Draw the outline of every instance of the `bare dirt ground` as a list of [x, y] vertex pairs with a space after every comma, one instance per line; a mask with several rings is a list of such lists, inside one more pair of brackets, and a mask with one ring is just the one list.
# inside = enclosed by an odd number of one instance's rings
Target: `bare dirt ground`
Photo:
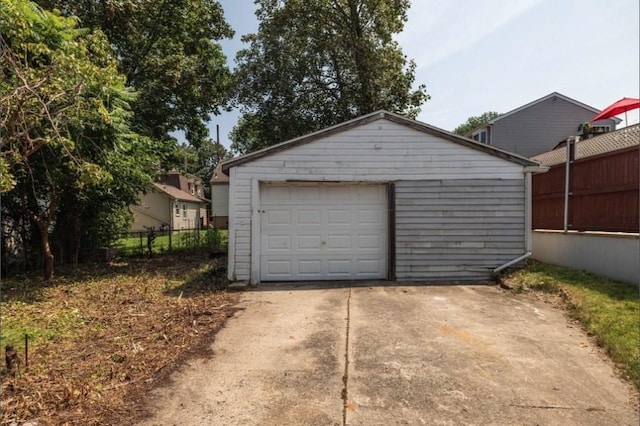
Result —
[[123, 425], [142, 415], [142, 401], [149, 390], [158, 384], [186, 359], [206, 357], [215, 334], [234, 311], [235, 297], [223, 291], [226, 283], [216, 271], [216, 263], [224, 264], [224, 259], [211, 260], [205, 254], [164, 256], [151, 259], [137, 259], [117, 262], [110, 265], [84, 266], [73, 272], [58, 272], [58, 278], [47, 284], [34, 277], [18, 280], [2, 280], [2, 335], [32, 333], [26, 367], [23, 345], [15, 345], [21, 362], [17, 374], [8, 374], [5, 365], [2, 370], [2, 413], [0, 425], [30, 423], [40, 425]]

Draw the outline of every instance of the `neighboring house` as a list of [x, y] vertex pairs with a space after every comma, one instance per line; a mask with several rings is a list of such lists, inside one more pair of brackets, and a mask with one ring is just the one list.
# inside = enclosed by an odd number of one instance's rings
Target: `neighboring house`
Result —
[[224, 229], [228, 229], [229, 203], [229, 177], [222, 172], [222, 162], [216, 168], [210, 181], [211, 189], [211, 221], [217, 228]]
[[130, 206], [134, 218], [131, 231], [145, 231], [152, 227], [157, 230], [162, 228], [171, 230], [192, 229], [201, 228], [201, 207], [206, 203], [197, 197], [170, 185], [155, 182], [152, 187], [147, 193], [140, 194], [140, 204]]
[[263, 281], [281, 281], [376, 279], [427, 282], [473, 282], [490, 280], [494, 271], [526, 258], [529, 250], [529, 189], [531, 173], [545, 171], [536, 162], [392, 113], [380, 111], [222, 163], [222, 169], [229, 177], [229, 279], [256, 283]]
[[[497, 117], [471, 132], [467, 136], [477, 141], [524, 156], [529, 157], [551, 150], [560, 142], [571, 136], [582, 133], [582, 126], [597, 115], [601, 111], [556, 92], [553, 93]], [[621, 121], [616, 118], [590, 123], [590, 131], [594, 134], [602, 133], [615, 130], [616, 124]]]
[[203, 202], [201, 206], [199, 214], [200, 222], [200, 227], [203, 228], [209, 224], [210, 213], [210, 201], [205, 196], [202, 179], [194, 175], [189, 174], [183, 175], [179, 172], [175, 170], [163, 173], [158, 176], [158, 182], [175, 187], [198, 198]]
[[[640, 142], [640, 125], [636, 124], [622, 129], [577, 142], [569, 152], [574, 154], [569, 166], [569, 184], [567, 228], [571, 230], [639, 232], [639, 224], [640, 160], [639, 156]], [[565, 184], [567, 149], [566, 146], [536, 156], [531, 159], [551, 168], [548, 173], [533, 177], [533, 227], [537, 229], [550, 229], [563, 230], [565, 222]]]

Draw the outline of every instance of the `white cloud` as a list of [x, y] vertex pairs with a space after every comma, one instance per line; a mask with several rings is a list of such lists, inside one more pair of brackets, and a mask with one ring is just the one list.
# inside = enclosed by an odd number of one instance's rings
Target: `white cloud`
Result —
[[520, 0], [516, 1], [490, 0], [479, 1], [457, 0], [444, 1], [440, 0], [423, 0], [413, 2], [408, 14], [408, 21], [403, 32], [396, 37], [398, 41], [408, 56], [416, 61], [419, 67], [427, 67], [470, 46], [498, 29], [542, 1], [543, 0]]

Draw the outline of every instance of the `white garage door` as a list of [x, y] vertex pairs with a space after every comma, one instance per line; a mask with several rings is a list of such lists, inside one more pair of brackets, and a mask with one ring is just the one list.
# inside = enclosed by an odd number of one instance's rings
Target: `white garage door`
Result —
[[262, 281], [275, 281], [360, 279], [387, 278], [387, 196], [385, 185], [299, 184], [263, 184], [260, 190], [261, 218], [260, 275]]

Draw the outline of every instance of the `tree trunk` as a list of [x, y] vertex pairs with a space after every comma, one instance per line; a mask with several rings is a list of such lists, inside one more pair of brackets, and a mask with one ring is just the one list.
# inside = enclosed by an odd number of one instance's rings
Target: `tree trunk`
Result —
[[43, 258], [43, 278], [48, 281], [53, 277], [54, 263], [54, 256], [51, 250], [48, 231], [48, 226], [41, 222], [38, 222], [38, 226], [40, 231], [41, 237], [42, 250]]

